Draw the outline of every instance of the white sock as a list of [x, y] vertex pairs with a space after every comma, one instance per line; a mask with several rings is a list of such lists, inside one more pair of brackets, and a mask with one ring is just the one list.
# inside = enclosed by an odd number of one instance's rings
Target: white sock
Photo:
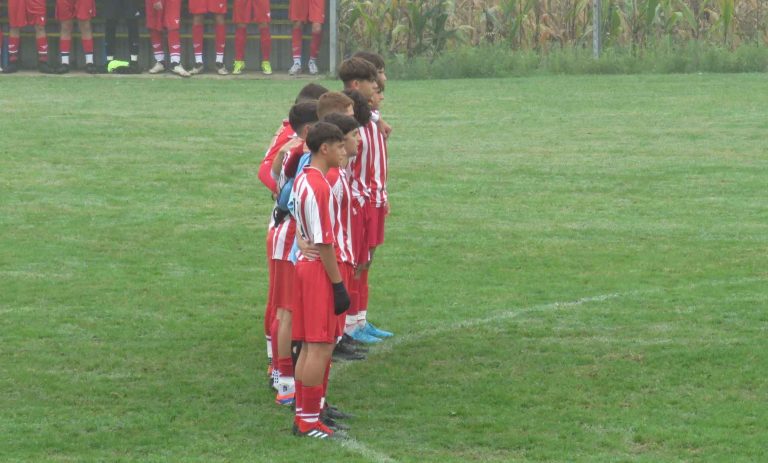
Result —
[[270, 359], [270, 363], [272, 361], [273, 357], [272, 345], [271, 340], [271, 336], [265, 336], [266, 338], [267, 352], [268, 358]]
[[301, 59], [299, 58], [294, 57], [294, 64], [302, 65], [301, 64]]
[[358, 312], [357, 319], [357, 325], [361, 327], [365, 327], [366, 321], [367, 309], [365, 310], [361, 310]]
[[86, 64], [93, 64], [93, 54], [91, 53], [86, 53], [85, 56], [85, 60]]
[[130, 58], [130, 60], [134, 62], [138, 61], [138, 55], [131, 55]]
[[67, 54], [61, 56], [61, 63], [66, 65], [70, 64], [69, 57], [69, 55]]

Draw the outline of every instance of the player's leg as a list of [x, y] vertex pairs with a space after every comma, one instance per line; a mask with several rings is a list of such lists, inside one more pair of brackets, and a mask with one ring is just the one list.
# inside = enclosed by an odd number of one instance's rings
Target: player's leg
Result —
[[196, 0], [190, 0], [189, 5], [190, 13], [192, 13], [192, 36], [194, 59], [195, 63], [193, 67], [190, 71], [190, 74], [194, 75], [204, 72], [203, 55], [204, 25], [204, 14], [197, 14], [193, 12], [193, 5]]
[[255, 0], [255, 4], [254, 19], [257, 25], [259, 31], [260, 39], [262, 62], [261, 60], [261, 70], [266, 75], [272, 75], [272, 70], [270, 61], [271, 57], [271, 40], [272, 40], [270, 27], [271, 15], [269, 0]]
[[146, 27], [149, 32], [151, 45], [155, 63], [149, 70], [150, 75], [165, 72], [166, 68], [165, 54], [162, 41], [163, 17], [163, 10], [164, 6], [162, 0], [145, 0]]
[[325, 20], [325, 4], [324, 0], [309, 0], [309, 20], [312, 26], [312, 31], [310, 47], [310, 53], [308, 65], [308, 70], [311, 75], [318, 75], [317, 60], [322, 40], [322, 26]]
[[278, 308], [277, 313], [278, 324], [276, 336], [277, 336], [277, 363], [279, 374], [276, 402], [281, 405], [290, 405], [294, 403], [295, 387], [294, 367], [291, 355], [292, 339], [292, 312], [289, 310]]
[[34, 24], [38, 58], [38, 70], [43, 73], [55, 73], [55, 69], [49, 65], [48, 54], [48, 42], [45, 28], [46, 24], [46, 7], [45, 0], [25, 0], [27, 19], [27, 24]]
[[97, 71], [94, 61], [94, 45], [91, 19], [87, 19], [85, 20], [79, 20], [78, 25], [81, 35], [81, 42], [82, 44], [85, 62], [85, 71], [91, 74], [95, 74]]
[[[224, 64], [224, 58], [226, 43], [226, 25], [225, 12], [221, 13], [214, 14], [215, 28], [215, 52], [216, 54], [215, 63], [218, 75], [227, 75], [228, 73], [226, 66]], [[223, 3], [225, 9], [227, 3]]]
[[320, 414], [324, 392], [323, 381], [330, 362], [332, 352], [334, 347], [334, 343], [304, 343], [299, 360], [299, 365], [301, 369], [301, 415], [298, 416], [296, 434], [307, 437], [328, 438], [334, 433], [320, 422]]
[[298, 75], [301, 71], [302, 65], [301, 61], [302, 57], [302, 32], [304, 23], [301, 21], [294, 21], [292, 31], [292, 55], [293, 63], [289, 71], [289, 75]]
[[168, 47], [169, 51], [170, 63], [169, 67], [172, 72], [182, 77], [189, 77], [192, 75], [181, 65], [181, 46], [179, 26], [180, 28], [181, 0], [165, 0], [163, 15], [163, 25], [167, 32]]
[[[71, 36], [73, 27], [73, 19], [59, 19], [60, 23], [60, 32], [59, 49], [61, 65], [57, 68], [57, 72], [61, 74], [68, 73], [70, 69]], [[59, 13], [59, 7], [57, 4], [57, 16]]]
[[247, 24], [251, 22], [252, 8], [252, 0], [234, 0], [233, 5], [233, 21], [236, 25], [235, 32], [234, 47], [235, 45], [233, 69], [232, 74], [237, 75], [241, 74], [245, 69], [245, 50], [247, 42]]
[[8, 8], [9, 32], [8, 43], [8, 63], [5, 73], [12, 73], [18, 71], [18, 63], [20, 40], [20, 28], [27, 25], [26, 9], [24, 0], [8, 0], [7, 6]]

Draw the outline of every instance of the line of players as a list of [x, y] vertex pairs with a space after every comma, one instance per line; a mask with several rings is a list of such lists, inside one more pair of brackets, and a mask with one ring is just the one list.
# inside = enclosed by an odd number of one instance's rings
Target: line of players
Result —
[[269, 274], [269, 291], [265, 317], [265, 329], [270, 367], [269, 384], [277, 390], [276, 404], [295, 405], [293, 429], [295, 435], [322, 439], [340, 437], [347, 426], [338, 420], [350, 417], [325, 401], [332, 358], [339, 360], [360, 360], [365, 358], [366, 345], [380, 342], [393, 334], [379, 329], [368, 321], [368, 273], [377, 247], [383, 243], [385, 220], [390, 211], [387, 190], [387, 140], [392, 130], [379, 113], [386, 79], [383, 59], [375, 53], [361, 52], [341, 64], [338, 74], [344, 85], [343, 92], [332, 92], [314, 83], [303, 88], [275, 136], [259, 168], [259, 178], [276, 200], [266, 239]]
[[[34, 26], [37, 46], [38, 70], [43, 73], [66, 73], [70, 71], [70, 55], [74, 22], [78, 22], [85, 59], [85, 71], [89, 73], [115, 72], [132, 74], [141, 72], [138, 62], [139, 46], [139, 21], [143, 16], [148, 30], [155, 62], [148, 72], [154, 74], [170, 71], [182, 77], [187, 77], [204, 72], [203, 52], [204, 18], [207, 13], [213, 15], [215, 26], [216, 72], [222, 76], [230, 73], [224, 63], [226, 27], [227, 0], [188, 0], [188, 10], [192, 17], [192, 36], [195, 64], [189, 71], [181, 65], [181, 48], [179, 32], [182, 0], [105, 0], [102, 15], [105, 20], [105, 34], [106, 64], [98, 67], [94, 61], [94, 42], [91, 21], [96, 15], [95, 0], [56, 0], [55, 17], [60, 23], [60, 63], [57, 67], [49, 63], [46, 29], [46, 0], [8, 0], [8, 15], [10, 27], [8, 42], [8, 65], [4, 72], [9, 73], [18, 71], [20, 40], [20, 29], [26, 26]], [[261, 42], [261, 70], [265, 75], [273, 74], [270, 62], [271, 46], [270, 17], [270, 0], [233, 0], [233, 14], [232, 21], [235, 25], [235, 52], [232, 74], [241, 74], [245, 69], [245, 51], [247, 40], [247, 25], [254, 23], [258, 26]], [[318, 73], [317, 60], [322, 39], [322, 26], [325, 20], [325, 2], [321, 0], [289, 0], [289, 18], [292, 22], [292, 48], [293, 64], [288, 73], [294, 75], [302, 73], [302, 33], [304, 24], [311, 23], [312, 33], [307, 71], [313, 75]], [[116, 29], [119, 21], [124, 21], [128, 30], [129, 60], [115, 60]], [[163, 41], [165, 32], [169, 54], [167, 61]], [[3, 32], [0, 28], [0, 48], [3, 41]]]

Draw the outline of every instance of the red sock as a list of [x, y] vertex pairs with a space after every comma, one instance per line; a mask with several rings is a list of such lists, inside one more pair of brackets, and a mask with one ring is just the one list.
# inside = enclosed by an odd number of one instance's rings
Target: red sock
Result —
[[293, 366], [292, 357], [288, 356], [289, 357], [278, 357], [278, 368], [280, 372], [281, 376], [292, 377], [294, 376], [294, 370]]
[[164, 61], [165, 57], [164, 51], [162, 45], [162, 32], [158, 30], [150, 30], [150, 38], [154, 56], [156, 61]]
[[279, 369], [279, 361], [276, 359], [279, 359], [278, 344], [278, 337], [279, 321], [276, 316], [271, 323], [270, 329], [270, 333], [271, 341], [273, 356], [273, 367]]
[[244, 57], [246, 44], [247, 40], [247, 27], [237, 27], [235, 34], [235, 61], [244, 61]]
[[60, 53], [62, 55], [69, 55], [71, 48], [71, 39], [61, 39], [59, 43]]
[[180, 63], [181, 58], [180, 35], [179, 30], [177, 29], [175, 30], [169, 30], [167, 34], [168, 34], [168, 40], [170, 59], [171, 63]]
[[299, 28], [292, 28], [292, 55], [294, 59], [300, 59], [302, 55], [302, 30], [299, 26]]
[[260, 27], [259, 31], [260, 33], [262, 60], [266, 61], [270, 61], [271, 51], [271, 34], [270, 27], [265, 25], [265, 26]]
[[38, 37], [37, 40], [37, 45], [38, 57], [39, 61], [44, 62], [48, 62], [48, 46], [47, 37]]
[[317, 59], [322, 41], [322, 30], [318, 32], [312, 32], [311, 44], [310, 51], [310, 59]]
[[295, 410], [296, 414], [295, 417], [295, 421], [298, 422], [298, 420], [302, 418], [303, 412], [303, 401], [302, 403], [303, 396], [302, 392], [303, 388], [302, 382], [299, 380], [295, 380], [295, 393], [294, 397], [295, 401]]
[[192, 33], [193, 49], [196, 63], [202, 63], [203, 59], [203, 45], [204, 25], [202, 24], [192, 25]]
[[323, 386], [319, 385], [310, 387], [302, 385], [302, 413], [300, 425], [304, 424], [305, 428], [319, 421], [320, 407], [323, 395]]
[[215, 39], [216, 57], [216, 61], [223, 63], [223, 59], [225, 50], [226, 42], [226, 24], [217, 24], [215, 28]]
[[9, 36], [8, 42], [9, 62], [16, 62], [18, 58], [18, 54], [20, 39], [20, 37], [15, 37]]
[[90, 39], [82, 39], [82, 45], [84, 53], [88, 54], [92, 54], [94, 49], [94, 42], [92, 38]]

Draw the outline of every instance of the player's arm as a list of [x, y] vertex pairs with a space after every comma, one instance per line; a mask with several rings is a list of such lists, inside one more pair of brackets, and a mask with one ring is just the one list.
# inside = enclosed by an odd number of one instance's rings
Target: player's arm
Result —
[[274, 159], [272, 163], [271, 170], [273, 178], [279, 178], [282, 169], [284, 157], [294, 148], [304, 143], [301, 139], [296, 138], [291, 141], [287, 143], [279, 150]]
[[330, 280], [333, 284], [342, 283], [342, 278], [338, 266], [336, 258], [336, 254], [332, 243], [328, 244], [318, 244], [313, 245], [317, 246], [320, 258], [326, 272]]
[[297, 245], [301, 253], [306, 257], [311, 260], [319, 258], [320, 256], [318, 247], [302, 237], [302, 236], [297, 226], [296, 235], [296, 239]]
[[392, 131], [392, 127], [382, 118], [380, 118], [377, 123], [380, 131], [382, 132], [385, 138], [389, 137]]
[[272, 193], [277, 194], [277, 185], [276, 181], [272, 176], [272, 171], [273, 159], [265, 158], [262, 162], [259, 169], [258, 176], [259, 179]]

